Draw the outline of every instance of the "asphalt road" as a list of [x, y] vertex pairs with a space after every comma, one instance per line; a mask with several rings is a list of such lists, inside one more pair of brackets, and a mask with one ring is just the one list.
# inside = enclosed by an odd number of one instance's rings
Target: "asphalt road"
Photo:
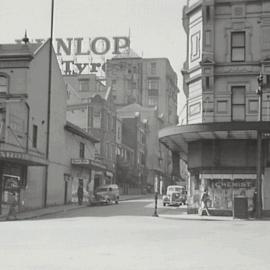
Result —
[[154, 203], [150, 199], [121, 202], [119, 205], [89, 207], [55, 215], [47, 216], [37, 220], [10, 222], [4, 222], [0, 224], [1, 236], [0, 261], [0, 269], [6, 270], [13, 269], [27, 270], [52, 269], [78, 270], [103, 269], [122, 270], [193, 269], [205, 269], [210, 270], [215, 269], [266, 270], [270, 269], [269, 247], [270, 239], [270, 227], [269, 221], [240, 221], [226, 220], [222, 221], [196, 220], [189, 220], [180, 218], [185, 213], [185, 208], [163, 207], [159, 205], [159, 217], [152, 217]]

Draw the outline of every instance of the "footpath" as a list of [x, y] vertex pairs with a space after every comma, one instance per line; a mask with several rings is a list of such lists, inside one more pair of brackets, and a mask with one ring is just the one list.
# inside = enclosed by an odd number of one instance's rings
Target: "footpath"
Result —
[[[88, 207], [86, 201], [83, 205], [79, 205], [74, 203], [65, 205], [49, 206], [51, 207], [37, 209], [29, 210], [24, 211], [17, 213], [17, 220], [23, 220], [32, 219], [49, 215], [54, 214], [70, 211], [82, 208]], [[120, 197], [120, 201], [125, 201], [137, 199], [141, 199], [149, 197], [149, 195], [121, 195]], [[0, 215], [0, 222], [2, 221], [6, 221], [7, 214], [2, 214], [4, 215]]]

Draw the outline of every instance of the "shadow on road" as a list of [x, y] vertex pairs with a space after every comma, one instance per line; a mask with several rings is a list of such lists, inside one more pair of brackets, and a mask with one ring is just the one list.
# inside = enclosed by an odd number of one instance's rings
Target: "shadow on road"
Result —
[[[127, 216], [152, 216], [154, 212], [154, 201], [151, 199], [144, 199], [142, 200], [137, 200], [123, 201], [118, 204], [103, 205], [93, 206], [88, 207], [88, 206], [82, 208], [65, 211], [36, 218], [37, 219], [44, 219], [67, 218], [90, 217], [102, 217], [102, 218], [106, 217]], [[171, 215], [175, 217], [177, 215], [182, 215], [186, 213], [186, 207], [163, 207], [160, 202], [158, 205], [158, 214], [163, 215], [161, 214]]]

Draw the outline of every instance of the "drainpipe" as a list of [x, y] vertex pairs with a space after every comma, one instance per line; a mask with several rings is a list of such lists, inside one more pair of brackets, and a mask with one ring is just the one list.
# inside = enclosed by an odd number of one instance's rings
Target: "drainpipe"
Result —
[[29, 151], [29, 134], [30, 118], [30, 108], [29, 104], [25, 101], [24, 102], [27, 108], [27, 126], [26, 141], [26, 153], [30, 152]]

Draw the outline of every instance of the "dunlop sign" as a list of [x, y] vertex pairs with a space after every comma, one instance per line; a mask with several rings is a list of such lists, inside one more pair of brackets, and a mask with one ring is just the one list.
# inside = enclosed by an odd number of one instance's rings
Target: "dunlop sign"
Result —
[[[61, 70], [62, 70], [63, 75], [74, 75], [79, 74], [100, 73], [100, 75], [105, 72], [105, 65], [106, 59], [115, 55], [121, 54], [122, 52], [130, 47], [130, 38], [125, 36], [117, 36], [110, 38], [99, 36], [101, 37], [87, 38], [80, 37], [72, 38], [56, 38], [54, 42], [54, 46]], [[35, 39], [30, 42], [42, 43], [46, 40], [43, 39]], [[21, 40], [16, 40], [17, 43], [21, 43]]]

